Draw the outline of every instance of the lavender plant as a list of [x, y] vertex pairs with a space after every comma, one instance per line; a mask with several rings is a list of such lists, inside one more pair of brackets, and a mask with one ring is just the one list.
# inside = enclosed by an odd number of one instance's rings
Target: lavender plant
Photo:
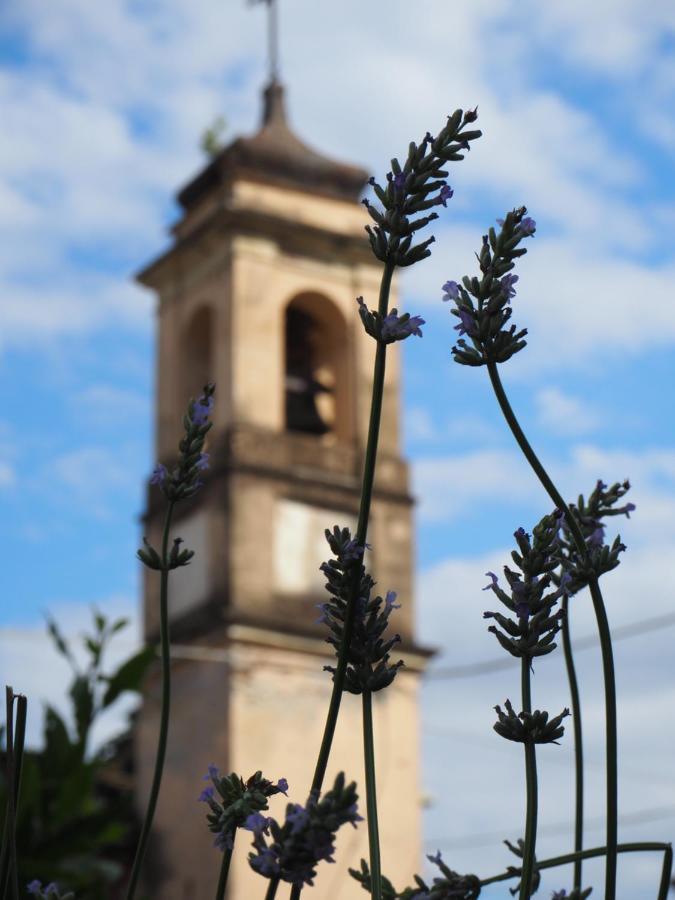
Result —
[[[369, 180], [376, 199], [363, 201], [373, 223], [366, 228], [371, 249], [383, 267], [377, 307], [370, 309], [363, 297], [357, 298], [359, 317], [366, 333], [375, 341], [372, 394], [356, 531], [336, 525], [325, 533], [331, 556], [322, 566], [329, 599], [318, 605], [336, 661], [324, 667], [332, 676], [332, 691], [309, 794], [304, 804], [288, 802], [283, 820], [266, 815], [271, 797], [289, 792], [285, 778], [272, 782], [258, 770], [248, 779], [210, 767], [199, 800], [207, 806], [206, 823], [222, 856], [216, 900], [224, 898], [237, 835], [247, 831], [252, 843], [248, 856], [250, 868], [267, 881], [265, 900], [274, 900], [281, 883], [289, 884], [291, 900], [313, 885], [319, 863], [334, 861], [336, 832], [344, 825], [360, 823], [356, 785], [340, 773], [329, 791], [322, 790], [344, 692], [361, 696], [369, 860], [349, 872], [375, 900], [476, 900], [486, 885], [518, 879], [510, 894], [526, 900], [539, 888], [542, 870], [574, 863], [573, 887], [554, 892], [552, 900], [586, 900], [592, 888], [582, 886], [582, 860], [602, 856], [606, 861], [604, 900], [615, 900], [618, 853], [659, 852], [664, 856], [658, 900], [665, 900], [672, 870], [672, 848], [657, 842], [617, 844], [617, 725], [612, 644], [599, 578], [617, 567], [625, 547], [618, 536], [610, 545], [605, 542], [605, 518], [631, 514], [634, 504], [622, 503], [630, 483], [597, 484], [588, 496], [567, 505], [523, 433], [503, 388], [498, 367], [525, 348], [527, 331], [511, 322], [516, 288], [515, 260], [527, 252], [523, 242], [536, 233], [536, 224], [524, 207], [510, 211], [484, 236], [477, 256], [480, 274], [445, 282], [443, 299], [450, 302], [459, 338], [452, 350], [456, 363], [476, 368], [485, 367], [504, 419], [554, 507], [528, 532], [520, 526], [514, 534], [516, 546], [501, 575], [487, 572], [489, 590], [501, 606], [483, 613], [501, 649], [522, 662], [520, 712], [508, 698], [496, 708], [495, 733], [524, 747], [527, 798], [524, 837], [507, 844], [520, 863], [483, 880], [474, 874], [458, 874], [437, 855], [428, 857], [440, 872], [431, 882], [416, 874], [413, 885], [398, 891], [381, 871], [372, 694], [390, 687], [403, 663], [390, 657], [401, 637], [389, 629], [399, 605], [393, 589], [378, 595], [366, 565], [368, 528], [377, 457], [388, 346], [411, 336], [422, 337], [423, 318], [388, 307], [394, 270], [416, 264], [430, 255], [433, 236], [417, 242], [417, 233], [432, 223], [453, 195], [445, 165], [460, 159], [482, 132], [469, 128], [477, 120], [477, 110], [456, 110], [435, 138], [428, 132], [419, 144], [411, 143], [403, 163], [394, 158], [383, 183]], [[170, 718], [170, 650], [168, 596], [170, 571], [189, 564], [194, 554], [177, 538], [169, 545], [174, 506], [198, 492], [209, 458], [204, 449], [214, 403], [214, 386], [210, 383], [187, 408], [176, 462], [158, 462], [150, 482], [165, 495], [166, 511], [160, 549], [144, 539], [138, 557], [146, 567], [159, 573], [162, 703], [154, 775], [126, 895], [128, 900], [135, 896], [160, 789]], [[538, 806], [537, 747], [562, 739], [570, 709], [553, 714], [532, 705], [533, 664], [553, 652], [560, 632], [567, 671], [575, 747], [575, 815], [574, 852], [544, 860], [536, 858]], [[586, 587], [590, 590], [601, 644], [605, 692], [607, 792], [607, 836], [603, 847], [583, 848], [583, 751], [580, 698], [569, 627], [570, 600]], [[18, 900], [15, 830], [25, 706], [19, 703], [16, 736], [13, 723], [14, 695], [8, 692], [7, 744], [8, 798], [0, 867], [0, 887]], [[36, 897], [61, 897], [57, 885], [32, 881], [27, 888]]]
[[195, 552], [181, 548], [182, 540], [176, 537], [170, 550], [169, 537], [174, 508], [177, 503], [193, 496], [202, 486], [200, 475], [209, 465], [209, 456], [204, 451], [204, 443], [211, 426], [209, 418], [213, 410], [215, 385], [207, 384], [199, 398], [191, 401], [183, 420], [184, 435], [180, 442], [177, 461], [170, 471], [164, 463], [158, 463], [151, 478], [151, 484], [157, 485], [166, 498], [167, 504], [160, 551], [155, 550], [144, 536], [144, 547], [138, 550], [138, 557], [145, 566], [160, 573], [160, 631], [162, 674], [162, 693], [159, 736], [153, 778], [146, 812], [132, 868], [126, 898], [130, 900], [135, 896], [160, 789], [168, 735], [171, 690], [170, 679], [170, 644], [168, 610], [169, 573], [175, 569], [189, 564]]

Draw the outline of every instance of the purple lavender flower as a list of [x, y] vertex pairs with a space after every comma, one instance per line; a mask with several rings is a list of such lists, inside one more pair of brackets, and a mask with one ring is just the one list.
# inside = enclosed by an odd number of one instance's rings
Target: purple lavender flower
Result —
[[597, 521], [596, 526], [593, 531], [586, 540], [588, 546], [596, 548], [604, 546], [604, 531], [605, 527], [604, 523]]
[[441, 187], [438, 199], [438, 202], [447, 208], [447, 200], [451, 199], [454, 194], [454, 190], [448, 185], [446, 184]]
[[202, 452], [196, 464], [196, 468], [200, 470], [206, 470], [209, 466], [209, 453]]
[[458, 283], [452, 280], [448, 280], [442, 287], [444, 294], [442, 298], [443, 302], [451, 300], [455, 301], [459, 299], [459, 287]]
[[536, 229], [536, 221], [530, 217], [526, 217], [521, 220], [519, 227], [519, 232], [525, 237], [531, 236], [535, 233]]
[[387, 591], [385, 598], [385, 608], [387, 612], [389, 612], [394, 609], [400, 609], [402, 604], [396, 604], [395, 602], [397, 598], [397, 593], [393, 591]]
[[287, 796], [287, 794], [289, 787], [288, 782], [286, 778], [280, 778], [276, 784], [277, 790]]
[[469, 311], [459, 306], [457, 312], [461, 321], [453, 328], [461, 335], [466, 334], [472, 336], [477, 333], [476, 324], [473, 317]]
[[212, 412], [214, 404], [214, 397], [211, 395], [202, 394], [192, 406], [191, 415], [191, 419], [194, 425], [202, 426], [206, 424], [208, 418]]
[[507, 301], [511, 299], [516, 295], [516, 291], [514, 287], [515, 283], [519, 280], [519, 276], [507, 273], [500, 281], [502, 296], [506, 298]]
[[382, 321], [381, 334], [381, 339], [386, 342], [390, 342], [404, 339], [411, 335], [422, 337], [421, 326], [425, 324], [425, 320], [418, 316], [410, 316], [404, 315], [399, 318], [397, 309], [393, 309]]
[[286, 821], [291, 824], [291, 834], [296, 834], [304, 829], [309, 824], [310, 818], [309, 814], [305, 808], [299, 804], [291, 804], [286, 814]]
[[399, 191], [403, 191], [405, 187], [406, 175], [402, 172], [393, 175], [393, 183], [395, 188]]
[[492, 589], [498, 586], [498, 578], [495, 573], [489, 571], [485, 573], [487, 577], [491, 577], [491, 583], [485, 586], [483, 589], [484, 590]]
[[219, 775], [219, 769], [213, 764], [209, 764], [207, 774], [203, 778], [205, 781], [218, 779]]
[[164, 482], [168, 474], [167, 469], [163, 464], [159, 463], [155, 467], [151, 476], [150, 480], [150, 484], [155, 485], [159, 485], [161, 486]]
[[26, 885], [27, 891], [35, 896], [40, 896], [42, 892], [42, 885], [39, 880], [35, 879]]
[[249, 857], [251, 867], [257, 872], [263, 876], [271, 879], [277, 877], [281, 871], [277, 855], [272, 847], [264, 847], [259, 849], [257, 855]]
[[214, 787], [211, 786], [203, 789], [198, 798], [198, 802], [207, 802], [214, 798]]
[[258, 812], [254, 812], [246, 818], [243, 826], [244, 828], [257, 834], [268, 833], [270, 823], [271, 819], [262, 815]]
[[632, 503], [632, 502], [628, 502], [623, 508], [622, 512], [624, 512], [627, 518], [630, 518], [630, 512], [633, 512], [636, 508], [635, 504]]
[[224, 832], [217, 833], [212, 846], [223, 852], [226, 850], [232, 850], [234, 843], [232, 834]]

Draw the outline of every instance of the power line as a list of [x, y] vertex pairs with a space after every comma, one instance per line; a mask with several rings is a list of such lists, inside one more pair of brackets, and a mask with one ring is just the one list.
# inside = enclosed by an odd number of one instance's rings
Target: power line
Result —
[[[476, 848], [490, 845], [497, 841], [503, 840], [503, 831], [491, 831], [471, 834], [457, 838], [436, 838], [424, 841], [428, 847], [448, 847], [465, 849]], [[618, 817], [619, 824], [624, 825], [647, 823], [668, 818], [675, 818], [675, 807], [655, 807], [624, 814]], [[560, 821], [556, 823], [543, 824], [538, 827], [538, 834], [546, 834], [555, 835], [568, 833], [571, 827], [569, 821], [565, 822]], [[606, 821], [604, 817], [596, 817], [584, 820], [584, 830], [600, 829], [604, 827]]]
[[[427, 671], [425, 678], [429, 680], [449, 680], [480, 676], [491, 672], [511, 669], [516, 663], [515, 659], [507, 657], [462, 665], [441, 667]], [[661, 629], [675, 626], [675, 614], [671, 614], [645, 619], [628, 625], [615, 628], [612, 633], [612, 642], [623, 640]], [[600, 643], [596, 634], [584, 636], [576, 640], [572, 649], [582, 651], [596, 646]]]

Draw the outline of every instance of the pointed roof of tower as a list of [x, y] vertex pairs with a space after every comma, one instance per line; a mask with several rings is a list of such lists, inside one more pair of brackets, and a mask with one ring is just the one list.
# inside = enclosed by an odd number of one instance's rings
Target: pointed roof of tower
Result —
[[368, 173], [362, 168], [331, 159], [308, 146], [290, 128], [285, 111], [284, 88], [278, 81], [272, 80], [263, 92], [263, 114], [261, 127], [254, 136], [237, 138], [217, 154], [206, 167], [178, 193], [178, 202], [187, 210], [219, 185], [236, 177], [244, 177], [314, 193], [321, 193], [345, 200], [357, 200], [368, 178]]

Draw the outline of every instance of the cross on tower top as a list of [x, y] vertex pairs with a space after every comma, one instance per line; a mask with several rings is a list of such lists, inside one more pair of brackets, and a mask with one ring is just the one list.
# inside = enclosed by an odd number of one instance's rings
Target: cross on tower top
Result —
[[267, 6], [268, 26], [268, 61], [269, 82], [273, 83], [278, 81], [279, 71], [279, 37], [277, 0], [250, 0], [254, 3], [261, 2]]

